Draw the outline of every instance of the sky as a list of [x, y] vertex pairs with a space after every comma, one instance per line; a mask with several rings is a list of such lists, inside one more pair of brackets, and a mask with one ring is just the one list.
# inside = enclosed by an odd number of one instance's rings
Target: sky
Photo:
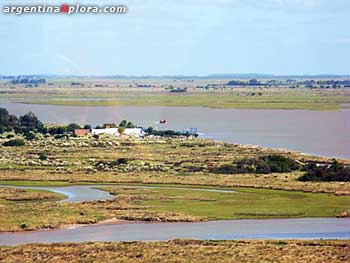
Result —
[[[37, 14], [27, 14], [17, 15], [0, 13], [0, 75], [21, 74], [64, 74], [87, 75], [202, 75], [222, 73], [227, 74], [262, 73], [282, 75], [293, 74], [350, 74], [350, 0], [107, 0], [78, 0], [80, 4], [113, 5], [126, 5], [128, 9], [127, 14], [110, 15], [102, 14], [49, 15]], [[2, 0], [1, 6], [19, 4], [62, 4], [64, 0]], [[67, 4], [78, 3], [67, 0]]]

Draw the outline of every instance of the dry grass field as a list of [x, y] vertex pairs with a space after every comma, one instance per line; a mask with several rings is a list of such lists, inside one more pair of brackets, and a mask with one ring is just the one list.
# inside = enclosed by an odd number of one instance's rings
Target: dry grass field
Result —
[[254, 263], [270, 262], [279, 263], [318, 263], [322, 262], [333, 263], [341, 263], [350, 261], [350, 241], [206, 241], [184, 240], [175, 240], [166, 242], [151, 242], [81, 243], [39, 244], [33, 244], [14, 247], [0, 247], [0, 262], [54, 262], [58, 263], [65, 262], [116, 262], [120, 263], [127, 262], [142, 262], [146, 263], [165, 262], [202, 262], [243, 263], [247, 262]]

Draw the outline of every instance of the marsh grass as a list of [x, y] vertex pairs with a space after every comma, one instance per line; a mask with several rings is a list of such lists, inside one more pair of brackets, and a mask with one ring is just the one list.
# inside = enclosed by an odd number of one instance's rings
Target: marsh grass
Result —
[[7, 262], [118, 262], [122, 263], [131, 262], [146, 262], [150, 263], [161, 262], [201, 262], [205, 263], [218, 262], [226, 263], [231, 262], [253, 263], [270, 262], [292, 263], [296, 262], [303, 263], [315, 263], [324, 262], [331, 263], [350, 262], [350, 241], [295, 241], [291, 240], [287, 241], [210, 241], [188, 240], [172, 240], [165, 242], [91, 242], [83, 243], [35, 244], [24, 245], [13, 247], [0, 247], [0, 262]]

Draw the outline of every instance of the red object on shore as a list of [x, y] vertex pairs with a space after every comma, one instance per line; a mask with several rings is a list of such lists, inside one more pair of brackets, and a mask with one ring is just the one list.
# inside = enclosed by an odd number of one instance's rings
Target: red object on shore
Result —
[[161, 124], [166, 124], [168, 122], [164, 119], [163, 119], [158, 122]]

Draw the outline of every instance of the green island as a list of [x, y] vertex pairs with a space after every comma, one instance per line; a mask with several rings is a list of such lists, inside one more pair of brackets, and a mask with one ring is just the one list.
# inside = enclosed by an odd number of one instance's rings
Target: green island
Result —
[[[336, 110], [349, 107], [350, 99], [350, 90], [341, 86], [335, 88], [325, 85], [320, 85], [311, 87], [305, 87], [304, 80], [299, 80], [300, 85], [289, 85], [285, 84], [275, 85], [266, 84], [270, 80], [266, 79], [259, 80], [265, 85], [249, 86], [237, 86], [227, 85], [230, 79], [196, 79], [192, 81], [167, 79], [140, 79], [136, 81], [132, 79], [102, 78], [97, 79], [81, 78], [49, 78], [47, 82], [36, 87], [26, 84], [11, 84], [6, 81], [0, 81], [0, 98], [20, 103], [71, 106], [157, 106], [190, 107], [226, 108], [243, 109], [274, 109], [321, 110], [325, 111]], [[314, 79], [316, 83], [326, 81]], [[184, 92], [170, 92], [175, 90]], [[283, 79], [279, 81], [284, 83]]]

